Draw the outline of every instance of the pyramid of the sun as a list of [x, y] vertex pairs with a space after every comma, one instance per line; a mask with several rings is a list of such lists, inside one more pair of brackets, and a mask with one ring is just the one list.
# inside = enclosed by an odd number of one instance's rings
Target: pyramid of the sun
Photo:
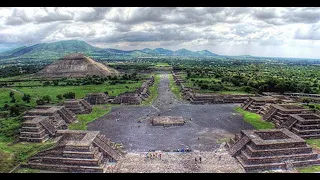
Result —
[[39, 75], [43, 77], [84, 77], [88, 75], [107, 76], [112, 75], [110, 76], [116, 75], [119, 73], [118, 71], [102, 64], [98, 62], [97, 62], [89, 57], [82, 54], [77, 53], [73, 53], [73, 54], [66, 55], [65, 57], [49, 65], [42, 70], [38, 72]]

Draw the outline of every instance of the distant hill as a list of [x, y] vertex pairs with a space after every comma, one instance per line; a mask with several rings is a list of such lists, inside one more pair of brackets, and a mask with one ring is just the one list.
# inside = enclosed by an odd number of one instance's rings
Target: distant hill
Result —
[[83, 41], [75, 40], [66, 40], [50, 43], [43, 43], [37, 44], [30, 46], [25, 46], [21, 47], [8, 51], [0, 53], [0, 61], [4, 62], [12, 60], [36, 60], [56, 60], [61, 58], [68, 54], [73, 53], [80, 53], [96, 58], [100, 59], [107, 58], [111, 59], [124, 58], [149, 57], [152, 56], [170, 56], [193, 57], [202, 57], [219, 56], [207, 50], [198, 51], [194, 52], [187, 49], [182, 49], [175, 51], [167, 50], [169, 49], [159, 48], [153, 49], [147, 48], [140, 50], [134, 50], [128, 51], [116, 49], [108, 48], [101, 48], [95, 47]]

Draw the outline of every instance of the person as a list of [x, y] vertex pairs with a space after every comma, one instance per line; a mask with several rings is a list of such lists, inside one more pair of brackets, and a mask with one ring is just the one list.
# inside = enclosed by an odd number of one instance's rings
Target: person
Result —
[[159, 158], [161, 161], [161, 153], [159, 153]]
[[219, 156], [219, 162], [221, 160], [221, 156]]
[[197, 163], [197, 158], [195, 156], [195, 163]]
[[200, 164], [202, 159], [200, 155], [199, 160]]

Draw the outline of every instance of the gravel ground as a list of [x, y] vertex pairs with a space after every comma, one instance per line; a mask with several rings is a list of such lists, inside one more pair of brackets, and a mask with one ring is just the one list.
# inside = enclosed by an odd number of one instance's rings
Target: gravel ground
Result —
[[[240, 115], [235, 113], [233, 109], [237, 104], [217, 104], [193, 105], [185, 101], [181, 101], [177, 100], [169, 88], [169, 81], [168, 74], [161, 74], [161, 78], [159, 86], [159, 96], [154, 102], [152, 106], [128, 106], [116, 107], [108, 114], [88, 124], [88, 130], [95, 130], [100, 131], [112, 140], [124, 144], [124, 149], [128, 152], [145, 152], [151, 150], [169, 150], [186, 148], [187, 147], [192, 150], [205, 151], [212, 151], [220, 147], [217, 141], [226, 138], [232, 137], [241, 130], [248, 129], [254, 129], [251, 125], [243, 121], [243, 119]], [[159, 126], [153, 126], [149, 123], [151, 118], [158, 115], [163, 116], [181, 116], [188, 121], [182, 126], [163, 127]]]
[[[178, 152], [157, 152], [157, 154], [161, 153], [161, 160], [159, 157], [150, 159], [146, 157], [146, 153], [138, 152], [140, 153], [128, 153], [125, 157], [121, 159], [114, 165], [108, 168], [107, 172], [120, 173], [241, 173], [245, 172], [241, 166], [236, 160], [230, 156], [222, 144], [219, 148], [212, 152], [190, 152], [186, 153]], [[201, 157], [201, 162], [199, 162], [199, 157]], [[195, 158], [198, 158], [196, 163]]]

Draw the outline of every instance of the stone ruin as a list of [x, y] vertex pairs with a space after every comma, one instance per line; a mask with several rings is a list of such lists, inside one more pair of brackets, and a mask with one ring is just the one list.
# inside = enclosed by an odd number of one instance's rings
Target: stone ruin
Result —
[[58, 130], [56, 133], [57, 142], [55, 144], [52, 148], [42, 151], [38, 153], [34, 156], [30, 158], [26, 166], [29, 168], [41, 169], [46, 170], [62, 172], [79, 172], [88, 173], [93, 172], [98, 173], [102, 173], [106, 172], [107, 168], [109, 162], [115, 162], [119, 160], [124, 153], [121, 149], [112, 142], [104, 135], [100, 134], [100, 131], [90, 131], [68, 130]]
[[313, 113], [313, 110], [309, 109], [305, 109], [304, 107], [296, 105], [282, 104], [273, 104], [270, 106], [270, 110], [265, 113], [262, 118], [262, 119], [266, 121], [270, 121], [274, 123], [277, 128], [280, 128], [283, 123], [286, 123], [290, 114], [304, 114]]
[[305, 143], [306, 141], [288, 130], [283, 128], [283, 129], [254, 130], [242, 130], [240, 134], [235, 134], [235, 137], [230, 140], [226, 145], [230, 154], [238, 160], [243, 167], [247, 172], [266, 170], [283, 169], [289, 169], [294, 167], [298, 167], [312, 165], [320, 165], [320, 160], [317, 153], [313, 151], [311, 147]]
[[281, 102], [282, 101], [278, 98], [277, 98], [270, 96], [264, 96], [260, 97], [249, 97], [249, 99], [244, 102], [241, 106], [242, 109], [245, 110], [255, 113], [261, 114], [264, 115], [269, 109], [271, 104], [276, 104]]
[[253, 95], [223, 95], [212, 93], [203, 94], [197, 93], [191, 93], [188, 100], [193, 104], [202, 104], [209, 103], [213, 104], [226, 103], [242, 103], [246, 101], [250, 96], [255, 96]]
[[180, 125], [184, 125], [185, 121], [182, 117], [183, 116], [157, 116], [153, 118], [152, 118], [151, 122], [153, 126], [171, 126]]
[[76, 114], [87, 114], [91, 113], [93, 109], [92, 108], [92, 107], [88, 102], [83, 99], [77, 99], [79, 100], [73, 99], [68, 99], [64, 102], [64, 106], [69, 110]]
[[113, 102], [113, 103], [118, 104], [134, 105], [138, 105], [142, 102], [142, 98], [140, 97], [138, 93], [134, 92], [126, 92], [121, 94], [116, 97], [115, 98]]
[[248, 100], [249, 97], [256, 96], [254, 95], [227, 95], [212, 93], [195, 93], [192, 88], [188, 87], [186, 87], [182, 84], [184, 81], [179, 73], [179, 72], [172, 71], [172, 74], [175, 82], [179, 87], [180, 85], [180, 90], [184, 98], [184, 99], [188, 100], [192, 104], [207, 104], [205, 103], [212, 104], [231, 103], [243, 103]]
[[63, 106], [37, 106], [36, 108], [31, 110], [27, 111], [23, 117], [24, 121], [20, 130], [20, 138], [19, 136], [20, 141], [35, 142], [44, 142], [50, 137], [54, 136], [57, 130], [67, 129], [67, 124], [71, 123], [76, 121], [75, 114], [70, 111]]
[[91, 105], [105, 104], [109, 102], [110, 102], [110, 100], [108, 96], [109, 95], [107, 95], [104, 93], [88, 93], [84, 99], [86, 101]]
[[282, 128], [286, 128], [302, 138], [306, 139], [309, 138], [320, 138], [320, 115], [314, 114], [290, 114], [287, 121], [281, 125]]
[[153, 85], [154, 81], [154, 77], [153, 76], [150, 78], [148, 78], [146, 82], [142, 83], [142, 86], [138, 88], [137, 88], [135, 92], [125, 92], [115, 97], [112, 103], [117, 104], [136, 105], [142, 104], [141, 103], [142, 101], [147, 99], [148, 98], [150, 94], [149, 89], [149, 87]]

